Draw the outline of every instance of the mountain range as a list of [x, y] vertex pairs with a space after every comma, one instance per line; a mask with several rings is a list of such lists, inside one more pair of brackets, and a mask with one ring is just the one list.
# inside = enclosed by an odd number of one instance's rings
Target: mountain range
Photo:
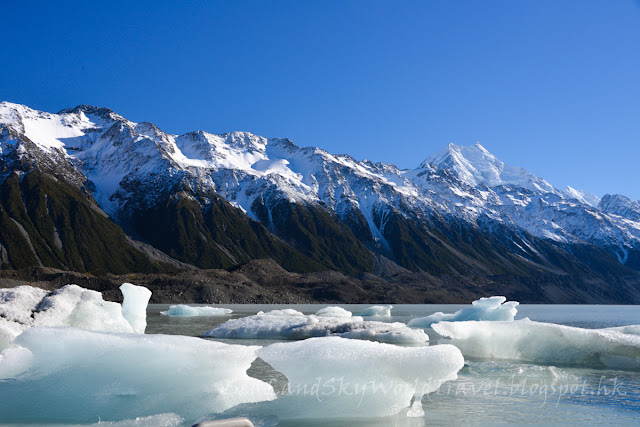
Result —
[[152, 123], [135, 123], [108, 109], [84, 105], [53, 114], [2, 101], [0, 107], [0, 264], [4, 270], [47, 267], [96, 275], [138, 273], [170, 274], [199, 269], [231, 269], [255, 259], [269, 259], [293, 274], [334, 270], [348, 277], [373, 277], [386, 280], [467, 282], [481, 293], [484, 285], [502, 282], [521, 287], [531, 301], [640, 303], [640, 203], [618, 194], [599, 197], [571, 188], [561, 189], [521, 168], [505, 165], [479, 143], [468, 147], [451, 144], [427, 158], [414, 169], [401, 169], [391, 164], [357, 160], [347, 155], [334, 155], [316, 147], [299, 147], [288, 139], [266, 138], [245, 132], [219, 134], [197, 131], [179, 136], [164, 132]]

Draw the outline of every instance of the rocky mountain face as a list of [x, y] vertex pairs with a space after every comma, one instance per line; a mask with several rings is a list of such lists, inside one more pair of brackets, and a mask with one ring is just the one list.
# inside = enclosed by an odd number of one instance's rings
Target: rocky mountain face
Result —
[[[179, 135], [166, 134], [151, 123], [134, 123], [106, 108], [81, 106], [54, 114], [36, 111], [24, 106], [0, 102], [0, 263], [5, 269], [39, 265], [74, 271], [102, 271], [111, 273], [173, 271], [191, 265], [200, 268], [231, 268], [253, 259], [270, 258], [290, 272], [339, 271], [351, 277], [370, 272], [381, 277], [461, 277], [477, 284], [489, 278], [538, 280], [558, 287], [588, 285], [594, 277], [604, 283], [615, 276], [618, 295], [614, 300], [624, 300], [640, 281], [640, 204], [619, 195], [598, 197], [572, 188], [560, 189], [523, 169], [507, 166], [479, 144], [463, 147], [452, 144], [428, 158], [415, 169], [401, 170], [390, 164], [359, 161], [345, 155], [334, 155], [317, 148], [300, 148], [288, 139], [266, 138], [243, 132], [218, 135], [200, 131]], [[597, 292], [608, 292], [599, 285]]]

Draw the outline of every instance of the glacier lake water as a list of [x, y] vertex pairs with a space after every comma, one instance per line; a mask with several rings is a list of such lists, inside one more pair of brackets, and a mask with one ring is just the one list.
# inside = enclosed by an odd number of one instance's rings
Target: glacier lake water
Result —
[[[436, 392], [424, 396], [422, 400], [425, 416], [421, 418], [409, 418], [403, 415], [385, 419], [319, 419], [280, 421], [279, 426], [419, 426], [472, 424], [481, 425], [501, 423], [514, 424], [566, 424], [619, 425], [640, 424], [640, 372], [530, 364], [501, 361], [466, 360], [465, 367], [458, 373], [458, 380], [446, 383]], [[532, 320], [586, 328], [601, 328], [640, 324], [640, 306], [568, 305], [522, 305], [518, 306], [517, 319], [528, 317]], [[233, 309], [233, 314], [219, 317], [177, 317], [160, 315], [160, 311], [168, 310], [169, 305], [149, 305], [147, 333], [176, 334], [198, 336], [231, 318], [237, 318], [275, 309], [291, 308], [310, 315], [326, 305], [313, 304], [299, 305], [244, 305], [222, 304], [218, 306]], [[410, 319], [438, 312], [452, 313], [469, 305], [394, 305], [391, 318], [384, 320], [407, 323]], [[280, 386], [286, 387], [286, 379], [258, 359], [249, 371], [250, 375], [272, 383], [278, 394]], [[250, 345], [268, 345], [276, 340], [217, 339], [221, 342]], [[359, 311], [371, 305], [346, 305], [338, 305], [352, 312]], [[428, 329], [432, 345], [438, 342], [437, 335]]]

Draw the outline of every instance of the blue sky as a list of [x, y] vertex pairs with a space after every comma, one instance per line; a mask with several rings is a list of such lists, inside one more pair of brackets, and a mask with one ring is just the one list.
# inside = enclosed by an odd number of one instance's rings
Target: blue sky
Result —
[[569, 185], [598, 194], [621, 193], [640, 200], [640, 0], [438, 1], [231, 1], [221, 2], [12, 2], [4, 4], [0, 37], [4, 62], [0, 68], [0, 98], [51, 112], [83, 103], [110, 107], [133, 121], [151, 121], [167, 132], [180, 133], [200, 129], [218, 133], [242, 129], [266, 136], [288, 137], [301, 146], [319, 146], [326, 150], [410, 168], [451, 141], [465, 146], [478, 141], [508, 164], [524, 167], [559, 186]]

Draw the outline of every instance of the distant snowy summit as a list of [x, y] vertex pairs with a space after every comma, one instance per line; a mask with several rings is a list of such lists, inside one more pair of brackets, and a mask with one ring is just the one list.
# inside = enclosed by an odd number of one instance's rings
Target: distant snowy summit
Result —
[[[22, 193], [34, 190], [11, 180], [35, 170], [80, 190], [89, 197], [89, 204], [103, 211], [124, 231], [172, 258], [201, 267], [229, 267], [250, 259], [271, 257], [286, 268], [300, 271], [330, 269], [352, 274], [366, 273], [391, 274], [412, 271], [434, 274], [497, 275], [576, 274], [580, 271], [598, 274], [634, 275], [640, 268], [640, 204], [620, 195], [598, 197], [572, 188], [559, 189], [522, 168], [508, 166], [479, 144], [468, 146], [449, 145], [429, 157], [415, 169], [401, 170], [392, 164], [358, 161], [348, 155], [334, 155], [315, 147], [300, 147], [287, 139], [262, 137], [246, 132], [216, 134], [200, 131], [179, 135], [167, 134], [151, 123], [135, 123], [106, 108], [82, 106], [52, 114], [33, 110], [25, 106], [4, 102], [0, 104], [0, 181], [6, 186], [17, 185]], [[31, 213], [12, 211], [4, 201], [8, 219], [21, 225], [32, 241], [34, 261], [69, 267], [62, 219], [54, 217], [39, 245], [32, 231], [45, 225], [24, 223]], [[5, 265], [16, 266], [7, 244], [0, 240]], [[43, 256], [40, 251], [60, 249], [58, 257]]]

